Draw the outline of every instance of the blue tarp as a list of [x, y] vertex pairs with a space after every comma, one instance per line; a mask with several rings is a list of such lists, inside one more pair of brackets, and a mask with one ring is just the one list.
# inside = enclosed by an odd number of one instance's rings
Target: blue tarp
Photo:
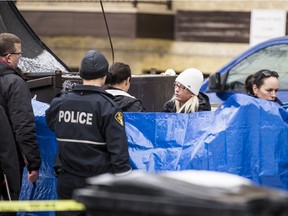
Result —
[[[151, 172], [194, 169], [226, 172], [249, 178], [254, 182], [266, 186], [288, 190], [288, 112], [276, 103], [254, 98], [241, 94], [234, 94], [223, 105], [213, 112], [200, 112], [188, 114], [168, 113], [124, 113], [125, 124], [128, 140], [130, 157], [133, 168]], [[43, 160], [40, 172], [40, 178], [35, 188], [27, 180], [27, 176], [24, 175], [21, 199], [26, 200], [30, 199], [43, 200], [56, 199], [56, 179], [53, 174], [53, 163], [57, 148], [57, 143], [54, 135], [47, 126], [45, 120], [45, 111], [49, 105], [33, 100], [34, 113], [36, 117], [37, 136]], [[35, 215], [54, 215], [54, 211], [49, 213], [35, 213]]]
[[[57, 180], [54, 175], [54, 168], [53, 170], [54, 158], [58, 148], [56, 139], [54, 134], [48, 127], [45, 120], [45, 111], [50, 105], [34, 100], [32, 100], [33, 109], [35, 117], [36, 125], [37, 139], [39, 146], [40, 151], [42, 158], [42, 163], [40, 169], [40, 174], [39, 179], [36, 183], [36, 185], [34, 185], [27, 180], [27, 169], [24, 170], [22, 186], [22, 190], [20, 196], [20, 200], [53, 200], [57, 199], [56, 186]], [[17, 216], [54, 216], [56, 212], [30, 212], [29, 213], [23, 212], [17, 214]]]
[[125, 113], [125, 122], [131, 160], [134, 169], [140, 169], [145, 171], [154, 172], [166, 170], [187, 170], [191, 169], [227, 172], [249, 178], [258, 184], [288, 190], [288, 112], [276, 103], [254, 98], [241, 94], [237, 94], [232, 96], [219, 108], [214, 112], [200, 112], [188, 114], [166, 113]]

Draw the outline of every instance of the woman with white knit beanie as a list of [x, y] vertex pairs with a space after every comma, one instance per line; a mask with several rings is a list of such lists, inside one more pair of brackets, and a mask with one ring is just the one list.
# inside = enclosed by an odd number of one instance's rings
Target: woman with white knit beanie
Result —
[[200, 111], [210, 111], [211, 107], [208, 96], [201, 92], [199, 92], [203, 82], [203, 73], [197, 69], [193, 68], [188, 68], [179, 74], [176, 79], [174, 83], [174, 94], [171, 100], [167, 101], [162, 108], [162, 112], [167, 112], [188, 113]]

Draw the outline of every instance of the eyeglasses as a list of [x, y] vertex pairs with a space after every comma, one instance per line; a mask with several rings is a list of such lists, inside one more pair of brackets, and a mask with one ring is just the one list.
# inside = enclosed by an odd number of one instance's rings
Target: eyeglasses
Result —
[[265, 77], [272, 77], [270, 76], [278, 78], [279, 76], [279, 74], [277, 72], [268, 70], [263, 70], [259, 72], [261, 73], [257, 75], [259, 76], [257, 77], [254, 76], [255, 79], [254, 80], [253, 84], [256, 84], [256, 86], [259, 82], [261, 80]]
[[187, 89], [187, 88], [179, 83], [175, 82], [174, 83], [174, 88], [176, 88], [176, 87], [181, 90], [183, 91], [183, 90]]
[[13, 55], [22, 55], [23, 52], [15, 52], [11, 53], [7, 53], [2, 55], [0, 55], [4, 57], [5, 56], [9, 54], [11, 55], [15, 54]]
[[18, 55], [22, 55], [22, 52], [15, 52], [13, 53], [9, 53], [12, 55], [13, 54]]

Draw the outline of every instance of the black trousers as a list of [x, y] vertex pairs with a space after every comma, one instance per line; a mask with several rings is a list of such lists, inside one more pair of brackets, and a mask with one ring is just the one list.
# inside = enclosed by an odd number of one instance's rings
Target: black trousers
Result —
[[[87, 178], [76, 176], [74, 175], [64, 171], [63, 171], [59, 174], [58, 179], [57, 190], [58, 200], [72, 199], [72, 195], [74, 190], [76, 189], [83, 188], [87, 186], [86, 180], [85, 179]], [[56, 212], [56, 214], [58, 216], [85, 216], [86, 214], [85, 212], [75, 211], [60, 211]]]
[[[1, 171], [0, 173], [0, 200], [4, 200], [7, 201], [9, 200], [6, 186], [3, 173]], [[13, 188], [10, 188], [10, 192], [11, 200], [17, 200], [19, 199], [20, 191], [18, 192], [14, 192]], [[0, 216], [16, 216], [17, 214], [17, 212], [0, 212]], [[21, 164], [19, 161], [20, 165], [20, 171], [19, 169], [20, 175], [20, 186], [22, 183], [22, 179], [24, 167], [24, 162]]]

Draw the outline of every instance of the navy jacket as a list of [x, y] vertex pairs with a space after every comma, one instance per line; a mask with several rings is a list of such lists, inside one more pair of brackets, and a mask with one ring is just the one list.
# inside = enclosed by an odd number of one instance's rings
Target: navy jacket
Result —
[[70, 93], [64, 93], [53, 99], [48, 110], [46, 112], [46, 121], [49, 127], [55, 132], [58, 143], [59, 157], [61, 161], [63, 170], [75, 175], [85, 177], [89, 177], [105, 173], [113, 173], [120, 174], [131, 170], [131, 166], [129, 161], [128, 146], [124, 124], [122, 111], [106, 91], [103, 90], [99, 87], [94, 86], [76, 85]]

